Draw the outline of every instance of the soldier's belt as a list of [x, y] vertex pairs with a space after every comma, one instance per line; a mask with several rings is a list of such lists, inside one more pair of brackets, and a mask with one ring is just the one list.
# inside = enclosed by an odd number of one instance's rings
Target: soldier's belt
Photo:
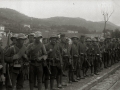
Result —
[[68, 55], [64, 55], [63, 58], [68, 58], [69, 56]]
[[42, 63], [42, 60], [39, 61], [36, 59], [29, 61], [32, 63]]
[[79, 56], [78, 55], [74, 55], [73, 57], [78, 58]]
[[47, 61], [48, 62], [54, 63], [52, 62], [56, 63], [59, 63], [61, 61], [59, 59], [55, 58], [56, 59], [50, 58], [48, 58]]
[[16, 68], [21, 68], [23, 66], [20, 64], [14, 64], [13, 67]]

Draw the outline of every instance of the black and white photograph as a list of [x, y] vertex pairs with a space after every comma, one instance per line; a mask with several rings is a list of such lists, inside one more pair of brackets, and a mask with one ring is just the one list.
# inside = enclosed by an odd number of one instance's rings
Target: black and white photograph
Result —
[[120, 90], [120, 0], [0, 0], [0, 90]]

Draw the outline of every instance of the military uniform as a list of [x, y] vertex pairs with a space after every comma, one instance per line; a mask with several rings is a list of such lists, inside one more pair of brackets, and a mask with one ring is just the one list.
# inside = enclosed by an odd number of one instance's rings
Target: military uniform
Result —
[[[48, 43], [46, 46], [47, 54], [48, 52], [48, 57], [47, 61], [49, 64], [51, 73], [50, 78], [50, 89], [53, 90], [54, 85], [54, 81], [56, 77], [57, 83], [57, 87], [60, 88], [61, 88], [60, 77], [62, 74], [62, 56], [61, 58], [60, 48], [57, 42], [57, 37], [58, 36], [54, 35], [50, 37], [51, 42], [53, 40], [55, 40], [54, 43], [54, 45], [52, 42]], [[45, 84], [46, 84], [45, 88], [48, 89], [48, 81], [49, 73], [46, 72], [45, 75]]]
[[[4, 52], [1, 46], [0, 47], [0, 86], [1, 90], [3, 89], [4, 76], [4, 70], [3, 72], [4, 64]], [[1, 42], [1, 41], [0, 40], [0, 42]]]
[[92, 43], [93, 47], [93, 52], [92, 52], [94, 56], [93, 55], [94, 59], [93, 57], [94, 63], [94, 74], [98, 75], [98, 71], [100, 58], [100, 49], [97, 43], [95, 43], [96, 41], [96, 39], [93, 39], [93, 45]]
[[[86, 46], [85, 42], [80, 42], [80, 51], [79, 51], [81, 59], [81, 67], [83, 68], [81, 68], [83, 72], [83, 79], [85, 75], [86, 77], [87, 73], [87, 72], [89, 68], [89, 64], [88, 63], [86, 51], [87, 51], [87, 44]], [[85, 59], [86, 59], [86, 60], [85, 61]]]
[[41, 36], [42, 37], [41, 33], [37, 33], [39, 32], [35, 33], [35, 40], [38, 40], [36, 41], [38, 42], [34, 41], [36, 42], [30, 44], [28, 47], [27, 53], [29, 58], [30, 63], [29, 72], [29, 78], [30, 90], [33, 90], [34, 86], [34, 83], [36, 82], [34, 82], [36, 78], [35, 77], [36, 74], [37, 76], [38, 90], [42, 90], [42, 82], [43, 70], [42, 61], [47, 54], [44, 44], [43, 45], [40, 41]]
[[64, 86], [68, 85], [66, 83], [65, 85], [65, 81], [63, 84], [62, 80], [62, 76], [68, 76], [68, 74], [70, 67], [69, 69], [70, 61], [70, 57], [71, 59], [70, 52], [71, 47], [67, 38], [65, 35], [66, 34], [61, 34], [60, 39], [61, 37], [61, 42], [59, 44], [61, 56], [62, 57], [63, 67], [61, 68], [63, 72], [63, 75], [60, 76], [60, 84]]
[[90, 64], [91, 75], [93, 76], [94, 74], [94, 63], [93, 58], [94, 60], [93, 55], [93, 47], [91, 43], [91, 39], [87, 39], [86, 41], [87, 45], [87, 51], [86, 49], [87, 58]]
[[106, 38], [105, 43], [105, 48], [104, 52], [105, 50], [104, 57], [104, 67], [106, 68], [110, 66], [110, 59], [111, 61], [110, 54], [111, 48], [111, 44], [109, 40], [111, 38]]
[[[27, 63], [24, 67], [24, 79], [26, 80], [27, 79], [28, 81], [29, 77], [29, 63]], [[34, 33], [30, 33], [29, 35], [28, 33], [28, 42], [25, 44], [27, 48], [31, 43], [33, 43], [34, 42], [34, 38], [35, 34]], [[37, 86], [36, 83], [37, 77], [35, 80], [35, 85], [33, 86]], [[26, 52], [27, 52], [27, 51], [26, 50]]]
[[[73, 82], [77, 82], [77, 80], [76, 80], [79, 74], [77, 74], [81, 72], [79, 72], [80, 68], [80, 63], [79, 54], [79, 50], [78, 37], [75, 36], [71, 38], [73, 42], [71, 46], [70, 54], [71, 56], [71, 68], [72, 72], [71, 70], [70, 76], [71, 78], [70, 79], [70, 83], [72, 81]], [[75, 41], [75, 43], [74, 43], [74, 39], [78, 41]], [[80, 77], [80, 76], [79, 75], [79, 77]]]
[[[26, 56], [25, 53], [20, 53], [22, 52], [21, 49], [24, 49], [25, 51], [25, 45], [21, 45], [21, 47], [19, 43], [18, 45], [18, 41], [15, 45], [13, 45], [10, 47], [8, 49], [5, 53], [5, 61], [7, 64], [7, 74], [6, 79], [7, 85], [6, 89], [8, 90], [12, 90], [15, 89], [15, 85], [16, 85], [16, 89], [19, 90], [21, 90], [23, 87], [24, 78], [23, 77], [24, 73], [23, 75], [23, 67], [26, 60], [27, 62], [27, 58], [24, 56]], [[25, 40], [26, 38], [24, 34], [20, 33], [17, 38], [17, 39], [21, 40]], [[17, 79], [17, 83], [16, 81]]]

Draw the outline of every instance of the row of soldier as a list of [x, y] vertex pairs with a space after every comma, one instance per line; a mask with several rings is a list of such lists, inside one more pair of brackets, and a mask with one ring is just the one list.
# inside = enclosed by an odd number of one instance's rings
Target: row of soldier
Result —
[[[65, 34], [60, 34], [60, 38], [56, 35], [52, 35], [47, 43], [45, 39], [41, 42], [42, 36], [40, 32], [30, 33], [27, 37], [24, 34], [20, 33], [21, 34], [16, 34], [11, 37], [12, 43], [4, 49], [0, 48], [1, 55], [0, 57], [1, 63], [0, 67], [1, 73], [0, 71], [1, 79], [1, 85], [3, 84], [2, 80], [3, 75], [3, 71], [2, 64], [6, 69], [6, 73], [4, 74], [6, 78], [6, 84], [5, 82], [6, 90], [22, 90], [24, 85], [25, 77], [30, 79], [29, 80], [29, 84], [30, 90], [33, 90], [35, 85], [36, 79], [37, 81], [37, 86], [38, 90], [43, 90], [43, 81], [44, 83], [45, 90], [55, 90], [64, 86], [67, 86], [67, 83], [77, 82], [81, 79], [86, 79], [84, 78], [88, 76], [88, 70], [90, 69], [90, 76], [99, 75], [99, 70], [100, 72], [103, 68], [107, 68], [114, 64], [118, 62], [120, 58], [119, 54], [120, 50], [120, 46], [119, 39], [113, 39], [109, 38], [98, 40], [98, 38], [87, 38], [83, 35], [79, 38], [76, 36], [71, 37], [72, 43], [70, 43], [70, 39], [67, 38]], [[66, 76], [68, 80], [68, 82], [64, 82], [63, 79], [64, 76]], [[25, 40], [28, 38], [29, 42], [25, 43]], [[55, 83], [55, 79], [57, 83], [57, 89], [55, 85]], [[5, 61], [6, 65], [6, 67], [4, 64]]]

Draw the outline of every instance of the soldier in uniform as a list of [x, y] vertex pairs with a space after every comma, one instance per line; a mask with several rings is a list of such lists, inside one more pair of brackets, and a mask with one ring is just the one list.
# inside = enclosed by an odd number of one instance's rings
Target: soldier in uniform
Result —
[[24, 34], [20, 33], [17, 37], [16, 44], [13, 45], [9, 47], [7, 51], [5, 53], [5, 61], [9, 66], [7, 73], [8, 72], [9, 72], [6, 78], [7, 82], [7, 86], [6, 89], [9, 90], [14, 90], [15, 88], [15, 84], [16, 86], [16, 90], [20, 90], [24, 87], [23, 86], [24, 79], [23, 74], [24, 76], [23, 71], [23, 67], [25, 62], [27, 62], [27, 55], [25, 53], [26, 48], [24, 44], [24, 41], [26, 38]]
[[70, 76], [70, 80], [68, 81], [73, 82], [77, 82], [78, 81], [77, 78], [79, 74], [80, 66], [79, 52], [79, 46], [78, 42], [79, 38], [76, 36], [74, 36], [70, 39], [72, 39], [72, 43], [70, 52], [71, 58], [71, 67]]
[[86, 54], [87, 56], [86, 52], [87, 48], [85, 41], [85, 36], [83, 35], [81, 35], [80, 40], [80, 44], [79, 42], [80, 46], [79, 44], [80, 48], [79, 52], [81, 59], [81, 65], [82, 69], [81, 67], [83, 73], [82, 78], [86, 78], [84, 77], [87, 76], [87, 72], [89, 68], [89, 66], [88, 61], [86, 57], [87, 57]]
[[112, 38], [108, 37], [105, 39], [105, 51], [104, 49], [105, 52], [104, 59], [105, 57], [104, 62], [104, 67], [106, 68], [110, 66], [110, 55], [111, 45], [111, 41], [110, 43], [111, 39]]
[[2, 46], [2, 39], [0, 37], [0, 89], [3, 90], [3, 84], [5, 80], [3, 79], [5, 79], [3, 70], [4, 64], [4, 52]]
[[100, 75], [98, 73], [98, 69], [100, 57], [100, 49], [97, 43], [96, 44], [97, 41], [94, 37], [93, 40], [93, 44], [92, 42], [93, 48], [93, 54], [94, 66], [94, 74], [96, 75]]
[[116, 37], [115, 44], [116, 44], [115, 48], [116, 58], [116, 62], [120, 61], [119, 60], [119, 53], [118, 55], [119, 51], [118, 53], [119, 47], [118, 39]]
[[104, 60], [103, 56], [104, 54], [104, 38], [101, 37], [99, 42], [100, 52], [101, 63], [100, 64], [100, 70], [104, 69], [102, 68], [104, 67], [102, 67], [104, 63], [103, 64]]
[[[50, 90], [54, 90], [55, 89], [54, 86], [54, 81], [56, 77], [57, 84], [57, 88], [62, 88], [61, 84], [61, 80], [59, 79], [61, 79], [62, 71], [62, 59], [60, 51], [60, 49], [59, 45], [57, 41], [58, 37], [56, 35], [52, 35], [50, 38], [50, 44], [49, 42], [46, 46], [46, 49], [48, 54], [48, 58], [47, 61], [49, 64], [51, 73], [50, 78]], [[49, 75], [46, 71], [45, 78], [45, 88], [48, 89], [48, 79]]]
[[89, 38], [86, 40], [87, 50], [86, 50], [88, 61], [89, 61], [91, 66], [90, 65], [91, 75], [92, 77], [94, 74], [94, 68], [93, 55], [93, 47], [91, 43], [92, 39], [91, 41], [91, 38]]
[[29, 59], [30, 63], [29, 72], [29, 78], [30, 90], [33, 90], [34, 88], [34, 83], [36, 82], [34, 82], [36, 78], [35, 77], [36, 74], [37, 76], [38, 90], [42, 90], [42, 80], [43, 72], [43, 68], [42, 64], [43, 60], [46, 60], [47, 58], [47, 54], [44, 44], [41, 43], [40, 40], [42, 37], [41, 33], [37, 32], [35, 32], [35, 36], [33, 37], [35, 37], [35, 41], [28, 46], [27, 54], [28, 54]]
[[[34, 42], [34, 38], [35, 34], [34, 33], [30, 33], [29, 35], [28, 33], [28, 42], [26, 44], [27, 47], [32, 43]], [[24, 78], [28, 80], [29, 78], [29, 64], [28, 64], [24, 67], [25, 69], [25, 73]], [[37, 79], [36, 76], [33, 78], [36, 78], [34, 82], [35, 82], [34, 85], [35, 83], [34, 87], [37, 87], [37, 82], [36, 84]]]
[[[62, 70], [63, 68], [62, 72], [63, 70], [63, 76], [67, 76], [69, 68], [68, 69], [69, 63], [69, 61], [71, 57], [70, 54], [70, 46], [67, 38], [65, 34], [61, 34], [60, 36], [61, 42], [59, 43], [61, 56], [62, 56], [63, 66]], [[64, 85], [66, 86], [65, 82], [63, 85], [62, 78], [62, 74], [60, 77], [60, 81], [61, 85], [65, 86]]]

